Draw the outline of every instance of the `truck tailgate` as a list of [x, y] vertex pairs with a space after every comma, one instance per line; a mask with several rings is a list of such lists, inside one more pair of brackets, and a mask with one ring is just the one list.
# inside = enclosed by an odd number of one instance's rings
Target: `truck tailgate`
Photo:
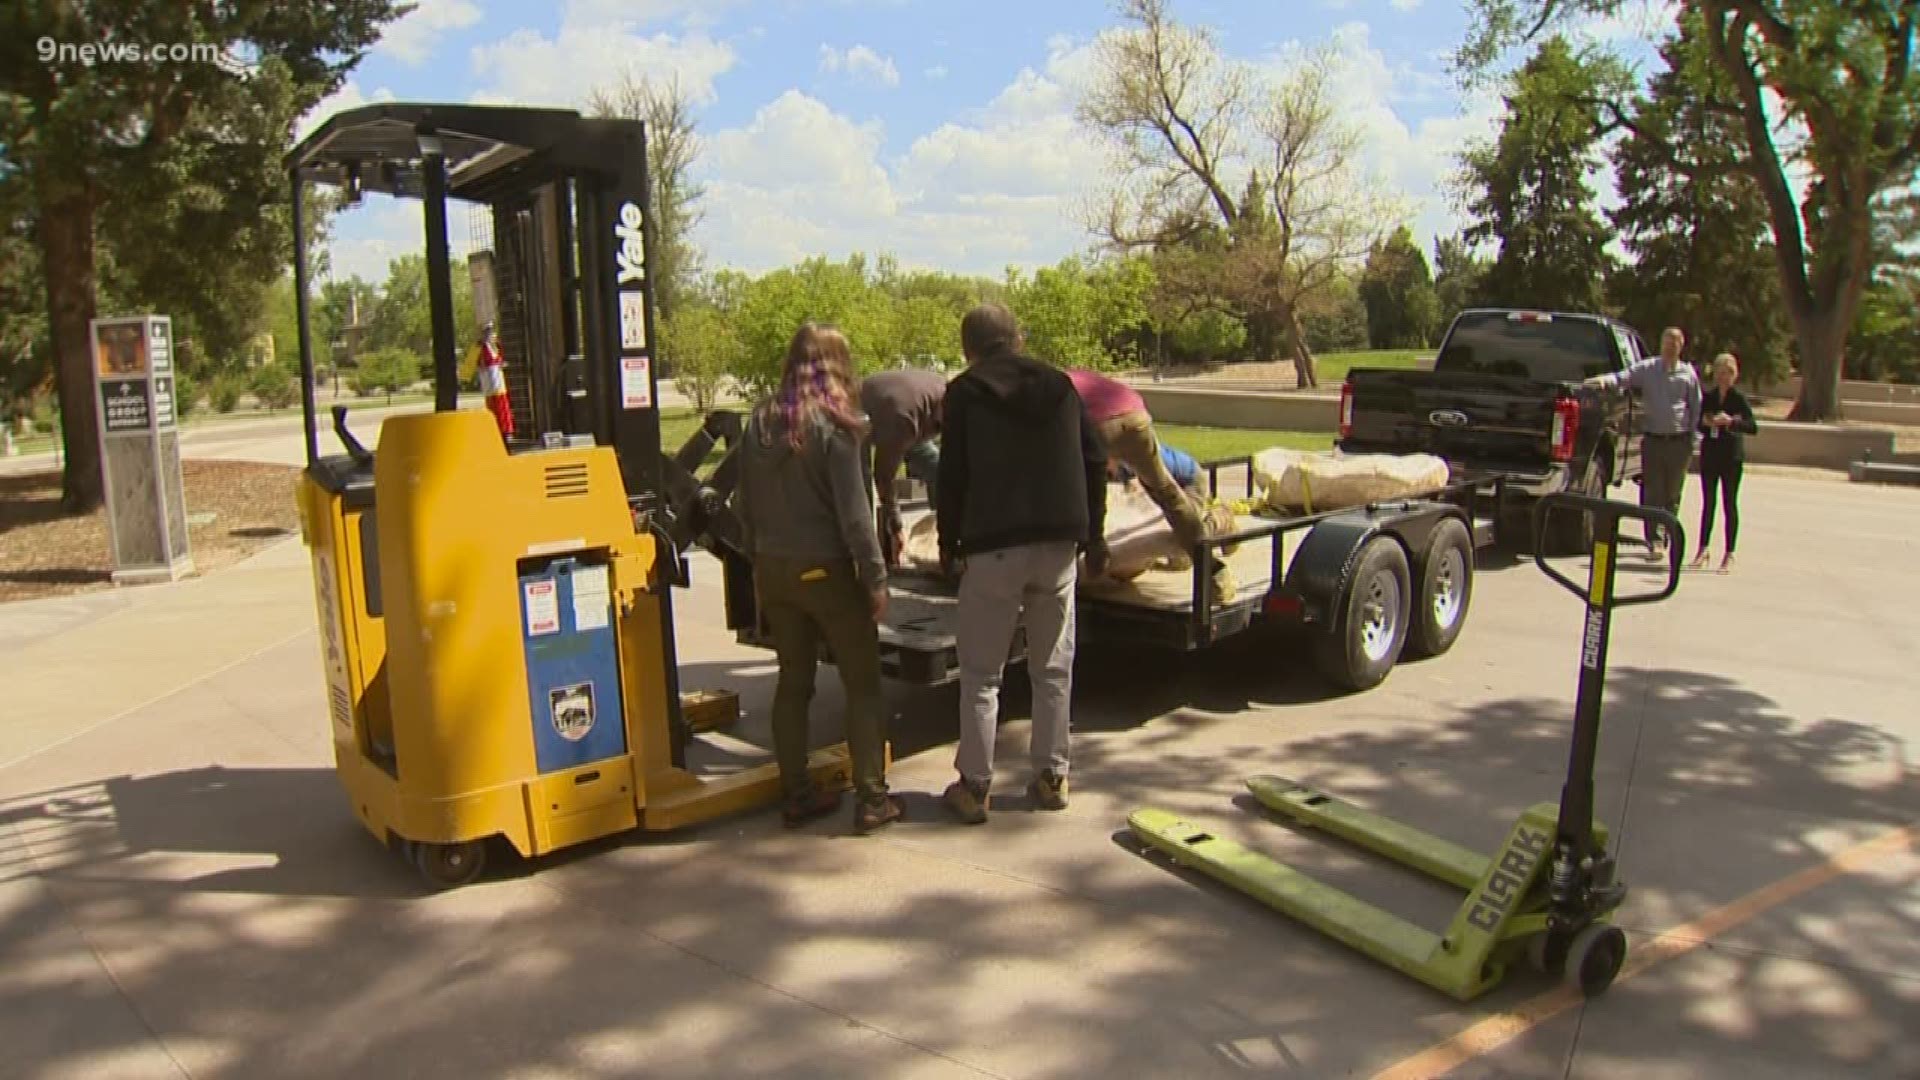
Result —
[[1546, 459], [1558, 386], [1518, 377], [1451, 372], [1355, 370], [1348, 375], [1352, 390], [1350, 442], [1357, 446], [1376, 446], [1398, 452], [1425, 452], [1451, 460], [1485, 461], [1542, 461]]

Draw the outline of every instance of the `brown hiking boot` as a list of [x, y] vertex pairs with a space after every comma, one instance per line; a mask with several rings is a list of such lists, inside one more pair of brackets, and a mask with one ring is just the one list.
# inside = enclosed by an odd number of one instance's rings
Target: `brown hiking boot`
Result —
[[967, 824], [981, 824], [987, 822], [987, 792], [983, 789], [978, 789], [963, 779], [956, 779], [946, 790], [942, 797], [943, 804], [960, 821]]
[[1033, 778], [1029, 786], [1028, 793], [1038, 807], [1048, 810], [1062, 810], [1067, 807], [1068, 779], [1050, 769], [1042, 772]]
[[840, 792], [812, 789], [799, 795], [788, 797], [783, 804], [781, 814], [786, 827], [795, 828], [831, 813], [838, 809], [841, 802]]
[[863, 834], [871, 832], [904, 818], [904, 804], [897, 796], [887, 795], [875, 800], [863, 800], [856, 811], [855, 820], [856, 831]]

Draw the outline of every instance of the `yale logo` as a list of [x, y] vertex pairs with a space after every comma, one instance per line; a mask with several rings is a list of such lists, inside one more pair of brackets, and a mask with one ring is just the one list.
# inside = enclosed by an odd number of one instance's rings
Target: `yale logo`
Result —
[[1550, 836], [1543, 830], [1522, 829], [1517, 834], [1483, 888], [1476, 896], [1476, 901], [1468, 916], [1468, 922], [1476, 928], [1488, 932], [1495, 932], [1532, 875], [1540, 857], [1546, 848]]
[[620, 245], [616, 250], [618, 274], [616, 284], [625, 284], [642, 280], [644, 276], [644, 251], [643, 216], [641, 211], [631, 200], [622, 204], [614, 231]]

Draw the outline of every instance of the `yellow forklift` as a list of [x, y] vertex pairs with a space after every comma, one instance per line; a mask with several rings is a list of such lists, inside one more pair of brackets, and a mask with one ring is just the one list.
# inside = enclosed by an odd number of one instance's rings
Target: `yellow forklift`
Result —
[[[311, 553], [337, 772], [360, 822], [440, 888], [466, 884], [481, 874], [491, 842], [530, 858], [629, 829], [673, 829], [777, 801], [781, 791], [773, 763], [705, 777], [686, 760], [696, 729], [722, 726], [738, 707], [730, 695], [681, 695], [676, 664], [671, 589], [688, 581], [687, 549], [696, 542], [726, 556], [730, 598], [752, 596], [731, 578], [749, 572], [725, 509], [731, 459], [704, 480], [696, 472], [716, 445], [738, 436], [738, 418], [716, 413], [675, 456], [662, 454], [657, 380], [652, 238], [645, 132], [640, 121], [585, 118], [569, 110], [385, 102], [336, 113], [289, 152], [306, 464], [298, 489], [304, 541]], [[354, 438], [344, 406], [331, 413], [339, 451], [323, 455], [316, 408], [304, 228], [309, 184], [335, 188], [348, 206], [369, 192], [423, 200], [435, 410], [387, 418], [373, 452]], [[484, 409], [458, 407], [457, 340], [478, 330], [454, 326], [447, 224], [450, 198], [490, 215], [497, 324], [513, 392], [514, 437]], [[808, 764], [818, 784], [839, 791], [850, 782], [845, 744], [816, 750]]]

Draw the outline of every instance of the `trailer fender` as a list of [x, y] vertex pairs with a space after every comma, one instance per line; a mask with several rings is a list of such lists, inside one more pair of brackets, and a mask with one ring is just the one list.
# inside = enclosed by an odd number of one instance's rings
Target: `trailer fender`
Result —
[[1286, 587], [1301, 599], [1305, 622], [1324, 628], [1330, 625], [1349, 591], [1361, 550], [1371, 539], [1383, 533], [1384, 521], [1371, 515], [1331, 517], [1312, 526], [1296, 551], [1286, 574]]

